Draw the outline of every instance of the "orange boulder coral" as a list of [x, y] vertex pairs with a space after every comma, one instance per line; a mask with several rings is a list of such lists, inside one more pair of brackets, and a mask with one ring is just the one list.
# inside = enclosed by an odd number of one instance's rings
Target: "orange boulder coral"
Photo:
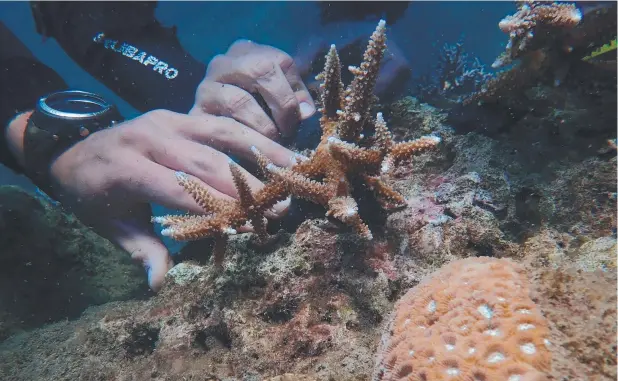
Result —
[[383, 337], [373, 381], [407, 380], [493, 380], [516, 381], [545, 380], [550, 369], [551, 361], [548, 325], [529, 295], [529, 284], [523, 269], [511, 260], [486, 258], [465, 259], [449, 263], [411, 290], [398, 301], [387, 331]]

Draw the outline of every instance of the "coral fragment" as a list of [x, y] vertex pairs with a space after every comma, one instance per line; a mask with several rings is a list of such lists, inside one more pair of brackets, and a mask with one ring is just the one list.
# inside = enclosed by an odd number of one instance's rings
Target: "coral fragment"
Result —
[[[262, 171], [268, 180], [264, 188], [253, 195], [236, 164], [229, 164], [240, 199], [236, 202], [218, 201], [197, 182], [183, 174], [178, 176], [179, 184], [184, 187], [204, 210], [206, 216], [171, 216], [157, 217], [152, 220], [165, 225], [164, 234], [176, 239], [199, 239], [205, 237], [217, 237], [217, 247], [239, 228], [249, 222], [262, 241], [267, 237], [264, 211], [290, 195], [308, 200], [321, 205], [327, 209], [326, 215], [336, 219], [351, 227], [364, 239], [373, 239], [369, 228], [359, 215], [357, 202], [352, 196], [352, 182], [358, 180], [365, 183], [366, 187], [374, 192], [377, 200], [384, 207], [405, 205], [405, 201], [401, 195], [387, 185], [385, 177], [393, 166], [411, 156], [435, 147], [441, 140], [436, 136], [428, 136], [413, 141], [395, 143], [380, 112], [374, 118], [369, 114], [373, 99], [373, 92], [386, 46], [385, 23], [382, 19], [372, 35], [360, 66], [351, 69], [354, 75], [352, 82], [345, 90], [341, 80], [341, 64], [334, 44], [327, 54], [324, 71], [316, 77], [322, 81], [321, 90], [320, 124], [322, 131], [321, 141], [308, 160], [298, 160], [290, 167], [284, 168], [276, 165], [255, 147], [251, 148]], [[375, 136], [370, 140], [361, 133], [366, 128], [375, 129]]]

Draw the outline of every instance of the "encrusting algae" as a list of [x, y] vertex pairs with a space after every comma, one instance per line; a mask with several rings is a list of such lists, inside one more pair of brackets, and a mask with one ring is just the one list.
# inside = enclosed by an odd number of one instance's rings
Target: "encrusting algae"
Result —
[[[268, 242], [267, 223], [264, 213], [278, 202], [285, 199], [290, 195], [308, 200], [323, 206], [327, 209], [326, 215], [337, 219], [351, 227], [364, 239], [372, 239], [372, 232], [358, 214], [358, 204], [352, 196], [352, 184], [362, 183], [373, 192], [377, 200], [384, 209], [391, 210], [406, 206], [404, 197], [383, 182], [398, 163], [414, 155], [436, 146], [442, 140], [437, 136], [426, 136], [407, 142], [395, 142], [380, 112], [374, 118], [370, 113], [375, 85], [386, 46], [385, 21], [381, 20], [371, 37], [360, 67], [348, 67], [354, 78], [345, 90], [341, 78], [341, 65], [336, 48], [332, 45], [327, 55], [324, 71], [316, 77], [322, 81], [320, 88], [321, 117], [320, 122], [322, 133], [320, 144], [306, 159], [300, 159], [290, 168], [278, 167], [254, 147], [252, 149], [259, 165], [268, 180], [264, 188], [252, 194], [246, 180], [235, 163], [230, 160], [230, 167], [239, 196], [239, 200], [231, 201], [216, 199], [199, 183], [183, 173], [177, 173], [178, 181], [204, 210], [204, 215], [163, 216], [153, 218], [153, 222], [161, 223], [164, 227], [162, 234], [177, 240], [194, 240], [210, 237], [215, 237], [214, 261], [217, 265], [222, 262], [228, 236], [249, 222], [259, 242]], [[375, 130], [372, 137], [363, 136], [364, 130]]]

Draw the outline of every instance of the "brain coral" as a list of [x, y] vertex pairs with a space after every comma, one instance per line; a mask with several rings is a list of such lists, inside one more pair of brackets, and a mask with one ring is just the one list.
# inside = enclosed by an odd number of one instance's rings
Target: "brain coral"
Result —
[[522, 268], [511, 260], [480, 257], [455, 261], [446, 265], [409, 291], [397, 302], [387, 330], [382, 338], [373, 379], [377, 381], [405, 380], [530, 381], [546, 380], [551, 364], [551, 357], [548, 347], [549, 330], [546, 321], [530, 298], [528, 280]]

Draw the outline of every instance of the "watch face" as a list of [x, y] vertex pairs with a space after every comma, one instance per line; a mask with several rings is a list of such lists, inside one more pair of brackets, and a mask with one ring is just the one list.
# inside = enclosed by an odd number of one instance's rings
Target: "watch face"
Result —
[[98, 113], [99, 112], [104, 111], [106, 107], [97, 102], [93, 102], [92, 100], [83, 98], [77, 98], [73, 99], [67, 99], [63, 100], [55, 99], [49, 100], [46, 102], [48, 106], [55, 110], [65, 113], [86, 114]]

